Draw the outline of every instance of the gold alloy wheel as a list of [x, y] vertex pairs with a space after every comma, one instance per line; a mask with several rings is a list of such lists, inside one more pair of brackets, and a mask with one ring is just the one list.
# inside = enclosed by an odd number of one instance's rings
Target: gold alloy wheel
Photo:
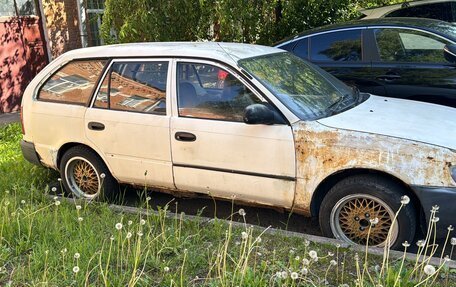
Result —
[[67, 183], [71, 190], [77, 197], [88, 198], [93, 198], [99, 194], [100, 188], [100, 178], [97, 171], [91, 163], [87, 160], [81, 157], [75, 157], [70, 159], [66, 165], [65, 171]]
[[[331, 226], [334, 235], [338, 238], [351, 243], [363, 245], [367, 243], [371, 246], [384, 246], [394, 218], [394, 213], [389, 206], [379, 199], [370, 195], [362, 194], [356, 194], [347, 196], [338, 201], [331, 213]], [[391, 235], [391, 244], [395, 243], [398, 233], [398, 226], [395, 222]]]

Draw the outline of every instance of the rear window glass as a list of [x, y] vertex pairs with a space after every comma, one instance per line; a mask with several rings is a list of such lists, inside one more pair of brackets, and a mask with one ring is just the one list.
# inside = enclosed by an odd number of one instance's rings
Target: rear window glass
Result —
[[43, 84], [38, 95], [38, 99], [47, 101], [86, 105], [89, 101], [94, 87], [107, 61], [105, 60], [82, 60], [80, 61], [74, 61], [69, 63], [62, 68]]

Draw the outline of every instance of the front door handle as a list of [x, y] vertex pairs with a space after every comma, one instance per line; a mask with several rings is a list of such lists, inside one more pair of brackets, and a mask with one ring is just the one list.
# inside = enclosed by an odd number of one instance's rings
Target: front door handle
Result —
[[97, 122], [89, 122], [88, 124], [88, 128], [91, 130], [97, 131], [101, 131], [105, 129], [105, 128], [104, 124]]
[[190, 142], [192, 142], [196, 140], [196, 136], [194, 134], [186, 132], [176, 132], [175, 135], [175, 139], [179, 141]]

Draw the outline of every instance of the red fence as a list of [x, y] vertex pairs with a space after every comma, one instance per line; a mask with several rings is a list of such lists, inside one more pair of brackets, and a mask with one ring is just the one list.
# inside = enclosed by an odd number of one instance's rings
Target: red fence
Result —
[[0, 113], [5, 113], [19, 110], [22, 95], [26, 87], [31, 80], [47, 63], [47, 57], [45, 52], [44, 39], [42, 33], [40, 18], [35, 16], [22, 16], [18, 17], [0, 17]]

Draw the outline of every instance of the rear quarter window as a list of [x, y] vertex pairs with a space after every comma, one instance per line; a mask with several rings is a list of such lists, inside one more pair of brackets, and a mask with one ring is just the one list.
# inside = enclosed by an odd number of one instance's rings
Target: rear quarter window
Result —
[[41, 87], [38, 96], [38, 100], [54, 102], [58, 102], [71, 104], [86, 105], [90, 100], [94, 88], [107, 61], [108, 60], [77, 60], [67, 64], [50, 77]]

